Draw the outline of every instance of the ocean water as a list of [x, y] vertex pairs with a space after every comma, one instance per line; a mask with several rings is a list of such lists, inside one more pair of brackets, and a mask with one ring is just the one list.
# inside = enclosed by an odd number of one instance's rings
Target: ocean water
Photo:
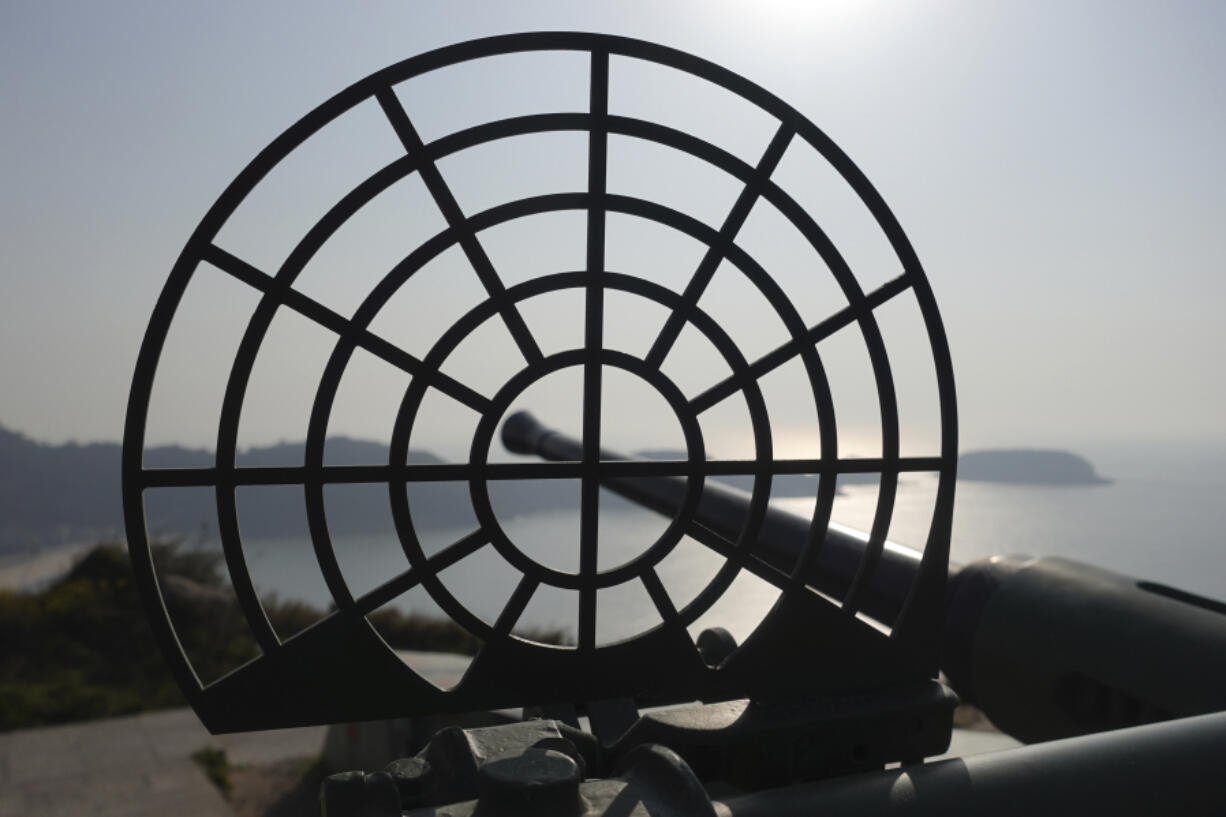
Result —
[[[1223, 500], [1226, 482], [1193, 474], [1177, 477], [1123, 475], [1107, 486], [1041, 486], [962, 482], [957, 487], [951, 557], [954, 562], [968, 562], [998, 554], [1059, 555], [1211, 597], [1226, 599], [1226, 504]], [[258, 591], [326, 607], [331, 601], [309, 543], [296, 539], [259, 539], [246, 542], [250, 569]], [[439, 574], [442, 582], [461, 604], [486, 621], [493, 622], [521, 576], [488, 545]], [[500, 520], [508, 535], [531, 559], [571, 573], [577, 568], [577, 513], [555, 511]], [[334, 542], [341, 569], [352, 592], [360, 595], [409, 568], [396, 537], [390, 534], [342, 537]], [[666, 520], [650, 511], [623, 508], [601, 514], [600, 570], [607, 569], [636, 556], [661, 533]], [[756, 578], [743, 573], [715, 606], [692, 625], [692, 632], [711, 625], [724, 626], [740, 639], [749, 633], [777, 598], [778, 590]], [[631, 582], [598, 594], [597, 639], [603, 643], [634, 635], [660, 622], [641, 583]], [[657, 568], [674, 604], [680, 608], [714, 576], [723, 559], [687, 537]], [[895, 504], [890, 540], [921, 548], [930, 520], [936, 477], [922, 474], [905, 476]], [[578, 597], [576, 592], [541, 586], [520, 618], [520, 627], [576, 629]], [[837, 496], [832, 517], [840, 523], [867, 530], [876, 508], [876, 485], [849, 485]], [[432, 598], [419, 586], [390, 603], [401, 609], [440, 614]], [[423, 547], [429, 555], [470, 532], [465, 528], [423, 533]], [[813, 501], [786, 499], [779, 502], [797, 513], [810, 513]]]

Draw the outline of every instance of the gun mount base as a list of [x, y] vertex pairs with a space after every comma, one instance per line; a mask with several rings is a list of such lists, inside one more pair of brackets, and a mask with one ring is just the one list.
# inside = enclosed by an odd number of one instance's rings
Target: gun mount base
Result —
[[344, 817], [387, 813], [436, 814], [435, 807], [458, 803], [446, 814], [504, 814], [545, 813], [561, 815], [603, 814], [614, 798], [633, 795], [638, 802], [659, 804], [649, 815], [714, 814], [705, 786], [716, 783], [724, 790], [743, 792], [881, 768], [892, 762], [910, 763], [943, 752], [949, 745], [955, 695], [941, 683], [933, 681], [905, 689], [800, 702], [765, 703], [746, 699], [663, 709], [641, 715], [616, 741], [606, 745], [590, 733], [550, 718], [477, 728], [449, 727], [438, 732], [417, 756], [402, 759], [375, 773], [348, 772], [329, 777], [320, 791], [326, 817]]

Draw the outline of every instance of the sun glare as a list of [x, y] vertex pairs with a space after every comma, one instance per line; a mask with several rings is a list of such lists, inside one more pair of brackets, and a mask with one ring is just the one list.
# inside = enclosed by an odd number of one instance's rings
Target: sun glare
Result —
[[[844, 24], [873, 17], [878, 13], [879, 4], [858, 0], [767, 0], [755, 6], [755, 14], [764, 21], [790, 27], [805, 27]], [[742, 9], [744, 4], [725, 2], [725, 7]]]

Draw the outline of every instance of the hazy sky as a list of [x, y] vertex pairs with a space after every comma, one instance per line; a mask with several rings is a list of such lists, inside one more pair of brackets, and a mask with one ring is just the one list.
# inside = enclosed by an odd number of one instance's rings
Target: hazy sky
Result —
[[[372, 71], [430, 48], [491, 34], [550, 29], [626, 34], [670, 45], [726, 65], [794, 104], [847, 151], [881, 192], [917, 248], [940, 305], [953, 352], [964, 445], [1095, 445], [1121, 441], [1226, 443], [1223, 309], [1226, 305], [1226, 6], [1220, 3], [1054, 2], [817, 3], [212, 3], [208, 4], [7, 2], [0, 14], [0, 424], [46, 441], [119, 439], [136, 350], [156, 297], [187, 236], [226, 184], [269, 141], [322, 100]], [[528, 80], [459, 78], [400, 91], [427, 138], [456, 126], [572, 100], [585, 104], [586, 78], [562, 62], [523, 66]], [[345, 191], [398, 150], [390, 133], [356, 123], [337, 143], [358, 149], [289, 190], [289, 205], [253, 203], [248, 222], [222, 232], [253, 262], [278, 259], [278, 241], [294, 236], [312, 195]], [[610, 102], [711, 132], [754, 160], [763, 131], [751, 115], [724, 118], [709, 102], [626, 68]], [[544, 248], [532, 237], [490, 234], [491, 250], [514, 276], [532, 274], [528, 261], [540, 249], [548, 266], [582, 259], [581, 219], [550, 226], [571, 237]], [[716, 192], [655, 178], [657, 158], [610, 146], [610, 164], [639, 167], [642, 188], [718, 222], [726, 208]], [[492, 172], [506, 166], [497, 152], [443, 169], [466, 207], [484, 206], [524, 191]], [[540, 143], [520, 157], [528, 191], [565, 188], [583, 170], [582, 153], [564, 141]], [[174, 388], [161, 438], [206, 445], [217, 420], [198, 404], [188, 380], [208, 380], [208, 359]], [[296, 436], [303, 420], [283, 417], [285, 364], [266, 373], [268, 418], [243, 419], [247, 444]], [[411, 228], [386, 245], [366, 242], [342, 263], [378, 270], [442, 223], [420, 206]], [[241, 329], [243, 297], [219, 284], [199, 301], [219, 336]], [[375, 437], [384, 411], [357, 386], [344, 431]], [[323, 259], [302, 285], [353, 307], [365, 289], [328, 282]], [[678, 257], [686, 254], [663, 239], [630, 240], [626, 264]], [[291, 325], [282, 341], [310, 361], [327, 351], [326, 338], [296, 339]], [[791, 250], [755, 221], [760, 250], [786, 266]], [[388, 320], [387, 333], [409, 345], [430, 327]], [[444, 306], [464, 300], [459, 285], [437, 296]], [[395, 200], [367, 228], [389, 225]]]

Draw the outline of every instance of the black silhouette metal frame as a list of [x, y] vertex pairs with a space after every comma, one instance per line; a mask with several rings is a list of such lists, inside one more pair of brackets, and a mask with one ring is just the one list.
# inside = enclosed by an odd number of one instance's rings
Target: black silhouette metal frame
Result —
[[[717, 65], [665, 47], [624, 38], [582, 33], [532, 33], [471, 41], [414, 57], [363, 79], [305, 116], [263, 150], [221, 195], [187, 242], [154, 309], [135, 370], [125, 430], [123, 474], [126, 523], [136, 575], [154, 632], [188, 699], [210, 730], [225, 731], [516, 706], [590, 702], [625, 697], [654, 702], [745, 697], [781, 698], [876, 688], [934, 677], [944, 594], [957, 441], [953, 381], [947, 344], [931, 290], [908, 239], [871, 183], [826, 135], [782, 100]], [[213, 468], [146, 468], [142, 460], [149, 401], [163, 343], [186, 285], [204, 261], [262, 293], [235, 355], [221, 409]], [[215, 236], [239, 203], [275, 165], [321, 127], [373, 96], [402, 142], [406, 153], [357, 185], [316, 222], [276, 271], [261, 270], [214, 243]], [[210, 685], [201, 684], [176, 636], [155, 576], [143, 505], [147, 488], [202, 485], [215, 489], [221, 540], [236, 599], [263, 655]], [[590, 110], [528, 115], [479, 124], [425, 144], [393, 89], [397, 83], [439, 68], [484, 57], [527, 51], [576, 51], [590, 54]], [[236, 451], [240, 411], [258, 349], [279, 309], [293, 310], [337, 335], [311, 410], [303, 465], [288, 467], [238, 467]], [[296, 275], [344, 222], [384, 189], [415, 172], [422, 179], [448, 224], [389, 271], [349, 318], [293, 288]], [[313, 627], [282, 641], [265, 614], [246, 564], [235, 499], [237, 487], [252, 485], [302, 486], [314, 551], [337, 610]], [[611, 114], [608, 109], [610, 56], [650, 61], [720, 85], [771, 114], [780, 124], [756, 166], [666, 125]], [[496, 139], [552, 131], [584, 131], [589, 145], [587, 189], [524, 198], [470, 214], [463, 213], [438, 168], [439, 159]], [[802, 207], [770, 178], [788, 145], [805, 141], [829, 161], [867, 206], [899, 258], [903, 274], [866, 293], [833, 243]], [[611, 133], [646, 140], [698, 157], [744, 185], [723, 223], [715, 228], [658, 203], [607, 192], [607, 145]], [[325, 436], [338, 385], [351, 355], [360, 347], [412, 376], [392, 431], [388, 463], [364, 466], [324, 465]], [[432, 258], [459, 244], [488, 296], [450, 327], [420, 360], [370, 331], [371, 321], [392, 295]], [[891, 368], [873, 310], [909, 289], [919, 302], [934, 360], [940, 403], [940, 453], [932, 457], [901, 457], [898, 410]], [[326, 484], [384, 483], [409, 568], [363, 596], [350, 593], [333, 552], [323, 498]], [[538, 379], [569, 366], [583, 370], [582, 459], [574, 462], [490, 462], [489, 454], [498, 424], [517, 396]], [[460, 684], [444, 691], [417, 676], [394, 655], [365, 618], [370, 612], [419, 584], [445, 612], [485, 644]], [[909, 601], [887, 637], [854, 616], [886, 540], [900, 472], [936, 472], [939, 479], [931, 530]], [[525, 555], [501, 529], [489, 499], [489, 482], [530, 478], [582, 480], [578, 573], [550, 569]], [[809, 326], [767, 271], [735, 242], [739, 230], [759, 198], [775, 206], [819, 253], [848, 301], [847, 306]], [[726, 559], [721, 570], [690, 603], [676, 607], [654, 568], [689, 530], [706, 477], [753, 474], [751, 512], [737, 541], [704, 540]], [[605, 572], [597, 570], [597, 496], [604, 478], [635, 476], [681, 476], [688, 480], [683, 506], [662, 535], [632, 561]], [[666, 400], [683, 428], [688, 457], [677, 461], [611, 460], [600, 455], [602, 368], [617, 367], [646, 380]], [[524, 216], [567, 210], [586, 212], [586, 267], [505, 286], [478, 239], [482, 230]], [[816, 343], [853, 324], [866, 342], [879, 401], [882, 455], [871, 459], [840, 458], [834, 404]], [[830, 519], [838, 474], [880, 474], [878, 505], [860, 571], [839, 605], [817, 595], [806, 584]], [[682, 293], [605, 268], [605, 222], [608, 213], [625, 213], [662, 224], [706, 244], [705, 255]], [[723, 261], [732, 263], [766, 298], [790, 334], [788, 343], [752, 361], [697, 303]], [[703, 663], [686, 629], [725, 592], [740, 570], [751, 571], [783, 592], [753, 635], [717, 667]], [[774, 476], [793, 473], [821, 475], [808, 542], [789, 573], [765, 564], [752, 552]], [[819, 420], [820, 456], [814, 459], [777, 458], [759, 379], [795, 358], [801, 361]], [[410, 432], [428, 391], [442, 392], [480, 415], [467, 464], [406, 464]], [[480, 528], [427, 558], [418, 539], [405, 485], [424, 481], [467, 481]], [[491, 396], [442, 373], [442, 364], [461, 342], [488, 319], [503, 321], [528, 364]], [[437, 574], [483, 547], [492, 547], [523, 575], [501, 614], [490, 624], [463, 607]], [[582, 290], [585, 301], [583, 348], [545, 355], [519, 312], [524, 300], [559, 290]], [[613, 289], [663, 305], [670, 317], [642, 358], [603, 348], [604, 294]], [[641, 581], [663, 623], [620, 644], [596, 644], [596, 598], [600, 588]], [[539, 645], [511, 633], [534, 592], [544, 584], [579, 591], [576, 646]], [[718, 350], [733, 373], [689, 399], [659, 368], [687, 323], [703, 334]], [[749, 460], [708, 460], [698, 417], [736, 393], [747, 401], [756, 454]]]

